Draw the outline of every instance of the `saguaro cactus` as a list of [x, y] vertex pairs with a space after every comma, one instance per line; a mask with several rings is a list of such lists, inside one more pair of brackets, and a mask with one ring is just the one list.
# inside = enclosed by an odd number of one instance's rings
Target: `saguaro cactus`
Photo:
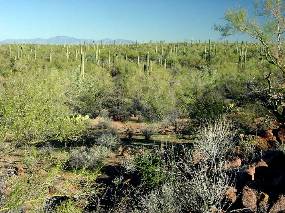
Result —
[[11, 59], [12, 55], [12, 50], [10, 44], [9, 46], [9, 56]]
[[98, 54], [97, 58], [98, 56], [97, 61], [98, 66], [100, 63], [100, 55], [101, 51], [102, 50], [98, 49]]
[[37, 50], [35, 46], [34, 51], [34, 60], [37, 60]]
[[150, 62], [149, 65], [150, 63], [149, 74], [152, 72], [153, 68], [153, 62], [151, 60]]
[[150, 65], [150, 56], [148, 51], [146, 58], [146, 62], [148, 69]]
[[80, 73], [81, 79], [84, 79], [85, 71], [85, 55], [83, 51], [82, 50], [81, 48], [81, 60]]
[[211, 63], [212, 54], [211, 50], [212, 51], [211, 45], [211, 41], [209, 38], [208, 45], [208, 52], [207, 59], [208, 63]]
[[23, 46], [20, 46], [20, 58], [24, 57], [23, 56], [24, 50]]
[[245, 67], [247, 60], [247, 49], [246, 44], [245, 46], [243, 41], [241, 44], [241, 47], [239, 53], [239, 66], [243, 68]]
[[111, 64], [111, 54], [109, 50], [108, 55], [108, 65], [110, 68]]
[[51, 48], [49, 55], [49, 61], [51, 64], [52, 60], [52, 50]]
[[21, 55], [20, 51], [20, 47], [18, 45], [17, 48], [17, 59], [19, 60]]
[[77, 61], [78, 57], [78, 50], [76, 48], [75, 53], [75, 58]]
[[204, 60], [210, 64], [211, 62], [212, 56], [213, 58], [212, 48], [212, 44], [210, 38], [208, 42], [208, 47], [205, 45], [203, 56]]
[[69, 54], [70, 54], [69, 50], [69, 46], [67, 44], [66, 49], [66, 55], [67, 63], [69, 60]]

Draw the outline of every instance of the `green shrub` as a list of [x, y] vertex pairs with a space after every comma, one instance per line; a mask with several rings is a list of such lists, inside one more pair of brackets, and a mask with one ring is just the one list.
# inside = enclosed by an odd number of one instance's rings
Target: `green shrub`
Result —
[[256, 133], [267, 130], [274, 119], [270, 114], [266, 108], [259, 102], [254, 102], [256, 103], [248, 103], [239, 108], [232, 112], [229, 116], [233, 121], [235, 125], [236, 129], [240, 130], [243, 133], [256, 135]]
[[57, 207], [55, 212], [58, 213], [79, 213], [83, 212], [81, 208], [77, 207], [74, 202], [74, 201], [69, 200], [65, 202], [64, 202], [59, 206]]
[[110, 96], [112, 96], [114, 87], [111, 77], [106, 71], [100, 68], [97, 68], [85, 74], [85, 78], [83, 80], [75, 82], [72, 86], [69, 92], [73, 98], [71, 104], [75, 111], [80, 113], [83, 115], [88, 115], [91, 117], [95, 117], [99, 115], [105, 108], [106, 110], [106, 106], [110, 101]]
[[166, 178], [166, 175], [162, 167], [162, 160], [160, 156], [158, 154], [154, 153], [145, 153], [145, 154], [141, 156], [137, 156], [135, 159], [135, 163], [137, 170], [141, 173], [143, 182], [145, 185], [152, 188], [158, 186], [163, 183]]
[[67, 105], [68, 100], [65, 94], [66, 88], [71, 82], [67, 72], [59, 72], [55, 70], [42, 70], [40, 71], [31, 71], [23, 73], [18, 73], [6, 79], [6, 83], [0, 95], [0, 133], [2, 140], [12, 140], [22, 144], [23, 143], [41, 142], [49, 140], [56, 140], [63, 141], [71, 139], [75, 139], [80, 136], [82, 132], [86, 127], [87, 118], [73, 114]]
[[137, 70], [133, 73], [127, 76], [125, 82], [126, 86], [126, 95], [132, 99], [133, 103], [133, 111], [144, 116], [148, 120], [160, 120], [167, 116], [171, 112], [173, 111], [176, 105], [175, 94], [175, 89], [172, 88], [172, 77], [170, 73], [163, 69], [155, 66], [153, 69], [152, 73], [148, 74], [145, 73], [141, 70]]
[[216, 91], [215, 91], [209, 90], [211, 91], [207, 91], [197, 98], [195, 102], [192, 106], [189, 106], [190, 110], [190, 117], [197, 120], [202, 121], [210, 120], [214, 120], [220, 117], [225, 111], [224, 103], [224, 99], [221, 94], [220, 94]]

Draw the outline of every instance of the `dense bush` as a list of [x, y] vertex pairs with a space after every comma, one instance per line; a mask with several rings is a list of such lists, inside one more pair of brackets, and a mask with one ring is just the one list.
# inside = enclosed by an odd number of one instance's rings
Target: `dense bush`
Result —
[[114, 87], [114, 83], [113, 83], [110, 75], [104, 70], [100, 68], [96, 67], [96, 68], [85, 74], [85, 78], [83, 80], [75, 82], [72, 86], [70, 90], [70, 94], [74, 97], [72, 105], [75, 110], [83, 115], [88, 115], [91, 117], [95, 117], [99, 115], [101, 111], [105, 109], [106, 105], [109, 103], [110, 97], [113, 93]]
[[0, 133], [2, 140], [11, 140], [23, 143], [39, 142], [49, 140], [56, 140], [63, 141], [79, 137], [86, 126], [86, 118], [72, 113], [66, 103], [68, 100], [65, 94], [67, 85], [71, 84], [71, 80], [68, 76], [67, 72], [61, 72], [54, 70], [50, 71], [44, 70], [35, 71], [31, 70], [31, 71], [22, 73], [21, 71], [6, 79], [6, 83], [0, 94]]
[[145, 153], [142, 155], [137, 156], [135, 160], [135, 164], [137, 169], [141, 174], [142, 175], [142, 179], [146, 185], [146, 187], [156, 187], [163, 183], [166, 177], [164, 171], [162, 167], [162, 159], [160, 155], [159, 154], [151, 153]]

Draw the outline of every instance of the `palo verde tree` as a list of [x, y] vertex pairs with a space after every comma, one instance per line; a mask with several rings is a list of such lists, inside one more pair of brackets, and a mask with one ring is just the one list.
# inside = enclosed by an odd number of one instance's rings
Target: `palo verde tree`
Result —
[[215, 25], [215, 30], [220, 31], [222, 36], [228, 36], [239, 33], [244, 33], [260, 43], [262, 51], [262, 55], [268, 63], [273, 65], [278, 70], [280, 75], [278, 83], [274, 86], [272, 86], [272, 69], [269, 69], [267, 74], [265, 75], [265, 79], [268, 83], [268, 87], [262, 96], [257, 97], [262, 100], [266, 105], [280, 121], [285, 122], [285, 106], [283, 101], [285, 96], [284, 88], [285, 74], [285, 48], [284, 44], [285, 36], [285, 0], [254, 0], [255, 12], [252, 14], [245, 9], [232, 9], [227, 11], [224, 18], [226, 23], [223, 25]]

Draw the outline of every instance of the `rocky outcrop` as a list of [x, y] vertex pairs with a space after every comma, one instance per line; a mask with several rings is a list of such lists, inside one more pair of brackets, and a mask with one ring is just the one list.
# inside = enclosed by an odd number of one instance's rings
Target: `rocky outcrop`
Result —
[[[246, 166], [244, 165], [238, 167], [236, 179], [236, 188], [228, 190], [226, 194], [227, 199], [234, 201], [234, 209], [247, 209], [251, 212], [285, 212], [285, 196], [282, 194], [285, 194], [285, 155], [283, 152], [274, 150], [276, 151], [268, 151], [264, 152], [261, 159], [256, 161], [256, 162]], [[232, 162], [230, 168], [234, 168], [235, 163]], [[235, 197], [235, 194], [240, 196]]]

